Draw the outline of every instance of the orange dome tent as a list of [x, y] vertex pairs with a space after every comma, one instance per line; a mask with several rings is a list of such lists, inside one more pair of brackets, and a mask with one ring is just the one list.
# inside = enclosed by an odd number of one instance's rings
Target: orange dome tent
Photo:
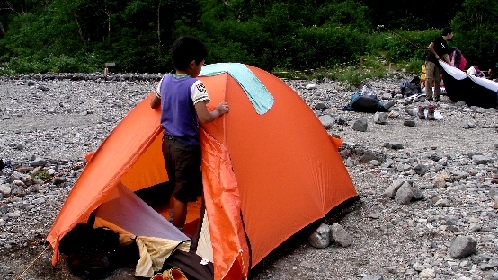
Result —
[[[206, 216], [201, 217], [203, 234], [198, 246], [203, 248], [202, 257], [214, 264], [214, 279], [241, 279], [247, 277], [248, 271], [289, 237], [309, 224], [323, 217], [331, 210], [347, 200], [358, 196], [347, 171], [337, 150], [342, 141], [328, 135], [320, 121], [298, 94], [278, 78], [256, 67], [230, 63], [204, 66], [200, 78], [209, 92], [211, 109], [221, 101], [227, 101], [230, 106], [230, 112], [201, 129], [202, 165]], [[162, 129], [159, 123], [160, 110], [153, 110], [148, 106], [152, 94], [141, 102], [121, 121], [93, 154], [87, 157], [88, 162], [64, 204], [47, 238], [54, 249], [52, 264], [56, 264], [59, 257], [58, 246], [60, 239], [79, 222], [86, 222], [95, 209], [105, 213], [106, 205], [129, 192], [145, 188], [167, 181], [161, 150]], [[148, 218], [135, 218], [122, 223], [110, 221], [121, 229], [142, 236], [148, 234], [144, 227], [129, 225]], [[115, 213], [117, 205], [123, 205], [122, 215], [146, 216], [151, 215], [146, 206], [133, 208], [129, 203], [114, 204], [112, 208]], [[180, 241], [184, 237], [180, 233], [173, 237]], [[156, 218], [156, 224], [166, 222]]]

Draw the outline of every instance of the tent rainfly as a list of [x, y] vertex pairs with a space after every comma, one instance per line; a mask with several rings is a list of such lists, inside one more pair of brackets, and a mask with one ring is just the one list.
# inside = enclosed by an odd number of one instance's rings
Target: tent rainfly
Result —
[[[334, 208], [359, 197], [338, 151], [341, 140], [328, 135], [318, 118], [297, 93], [277, 77], [256, 67], [233, 63], [205, 65], [199, 78], [205, 85], [212, 99], [207, 106], [214, 110], [214, 105], [224, 100], [230, 104], [230, 112], [200, 129], [202, 156], [201, 168], [203, 177], [205, 211], [198, 213], [199, 227], [191, 240], [175, 228], [161, 215], [137, 197], [134, 192], [168, 181], [161, 150], [163, 130], [160, 124], [160, 110], [152, 110], [149, 105], [153, 92], [126, 115], [95, 152], [86, 156], [87, 163], [55, 220], [47, 238], [54, 250], [52, 264], [56, 265], [59, 259], [58, 242], [78, 223], [87, 222], [91, 214], [96, 217], [94, 227], [105, 225], [122, 234], [130, 234], [137, 237], [141, 257], [137, 265], [136, 275], [150, 277], [180, 243], [183, 251], [191, 251], [213, 265], [213, 279], [242, 279], [248, 277], [249, 270], [283, 242], [301, 229], [323, 217]], [[188, 247], [195, 243], [195, 249]]]

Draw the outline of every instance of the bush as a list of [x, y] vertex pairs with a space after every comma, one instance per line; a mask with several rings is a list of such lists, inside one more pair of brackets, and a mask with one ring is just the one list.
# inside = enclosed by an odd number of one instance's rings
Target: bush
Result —
[[440, 30], [427, 30], [425, 31], [393, 31], [400, 36], [398, 36], [387, 31], [374, 33], [370, 36], [370, 50], [373, 52], [382, 53], [389, 62], [395, 62], [408, 61], [413, 59], [418, 60], [424, 60], [425, 56], [425, 53], [423, 49], [427, 49], [431, 41], [435, 38], [440, 35]]
[[98, 67], [102, 62], [97, 63], [98, 59], [94, 54], [90, 54], [77, 58], [69, 57], [62, 55], [57, 57], [52, 55], [45, 58], [39, 59], [32, 57], [13, 57], [10, 61], [5, 63], [3, 70], [0, 70], [0, 74], [17, 74], [44, 73], [89, 73], [102, 70]]

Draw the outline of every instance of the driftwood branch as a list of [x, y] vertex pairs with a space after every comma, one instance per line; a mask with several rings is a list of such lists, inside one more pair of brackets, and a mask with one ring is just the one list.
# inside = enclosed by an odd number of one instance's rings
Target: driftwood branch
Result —
[[105, 11], [106, 16], [107, 14], [108, 20], [108, 38], [110, 41], [111, 31], [111, 18], [112, 14], [111, 10], [106, 8]]
[[73, 12], [73, 14], [75, 18], [76, 23], [78, 28], [78, 32], [80, 37], [83, 42], [84, 45], [86, 45], [86, 44], [82, 30], [80, 25], [77, 19], [77, 16], [75, 12]]
[[157, 12], [157, 31], [158, 45], [158, 49], [160, 55], [161, 53], [161, 39], [160, 22], [160, 14], [161, 0], [158, 1]]
[[10, 10], [15, 13], [19, 16], [21, 15], [21, 14], [17, 12], [14, 8], [13, 4], [11, 2], [7, 1], [4, 2], [6, 3], [8, 7], [6, 8], [1, 8], [0, 10]]

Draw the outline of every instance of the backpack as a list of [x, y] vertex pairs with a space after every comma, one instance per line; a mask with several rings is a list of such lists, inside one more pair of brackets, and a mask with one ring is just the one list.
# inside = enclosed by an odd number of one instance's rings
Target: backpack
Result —
[[413, 95], [422, 93], [421, 85], [421, 81], [420, 77], [416, 76], [414, 76], [410, 82], [403, 81], [405, 82], [400, 83], [401, 94], [404, 96], [409, 97]]
[[381, 102], [374, 98], [363, 96], [361, 92], [356, 92], [358, 93], [353, 94], [351, 98], [351, 100], [349, 104], [343, 108], [343, 110], [350, 111], [365, 112], [374, 113], [380, 111], [386, 111], [386, 110]]

